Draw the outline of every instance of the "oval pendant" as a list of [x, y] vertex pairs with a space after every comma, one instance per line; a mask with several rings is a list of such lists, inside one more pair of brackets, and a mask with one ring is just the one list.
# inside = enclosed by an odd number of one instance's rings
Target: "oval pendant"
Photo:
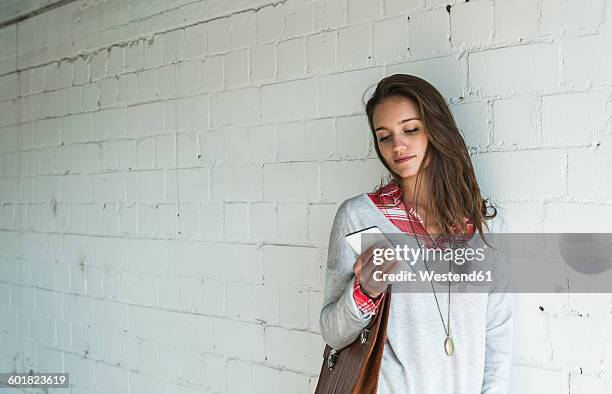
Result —
[[452, 356], [454, 352], [454, 345], [452, 339], [448, 336], [447, 336], [444, 342], [444, 347], [445, 351], [448, 356]]

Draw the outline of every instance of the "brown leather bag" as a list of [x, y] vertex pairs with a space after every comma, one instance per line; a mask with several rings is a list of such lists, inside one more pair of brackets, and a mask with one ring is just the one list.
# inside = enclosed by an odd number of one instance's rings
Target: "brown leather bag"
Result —
[[323, 355], [323, 362], [315, 394], [343, 394], [347, 393], [360, 394], [376, 393], [386, 337], [386, 333], [391, 295], [391, 284], [389, 286], [377, 312], [368, 326], [364, 329], [353, 343], [338, 351], [326, 344]]

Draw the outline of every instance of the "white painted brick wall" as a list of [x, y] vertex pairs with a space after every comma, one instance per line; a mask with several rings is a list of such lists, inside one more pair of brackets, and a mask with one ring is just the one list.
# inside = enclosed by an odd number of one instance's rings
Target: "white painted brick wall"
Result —
[[[574, 0], [284, 0], [91, 2], [79, 0], [0, 29], [0, 313], [0, 368], [4, 371], [70, 371], [73, 393], [143, 392], [313, 393], [324, 348], [318, 325], [329, 233], [337, 205], [350, 196], [372, 190], [384, 172], [374, 153], [361, 95], [386, 74], [411, 73], [431, 81], [447, 99], [468, 144], [484, 194], [497, 202], [511, 232], [610, 232], [612, 213], [612, 73], [612, 3], [608, 0], [585, 2]], [[611, 298], [604, 295], [521, 295], [518, 302], [512, 393], [612, 393]]]

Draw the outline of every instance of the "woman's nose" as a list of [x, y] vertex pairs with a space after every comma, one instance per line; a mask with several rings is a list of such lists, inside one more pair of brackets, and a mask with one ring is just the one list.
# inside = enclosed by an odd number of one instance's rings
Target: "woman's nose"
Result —
[[394, 151], [400, 151], [405, 149], [405, 144], [401, 137], [393, 137], [392, 142], [392, 146]]

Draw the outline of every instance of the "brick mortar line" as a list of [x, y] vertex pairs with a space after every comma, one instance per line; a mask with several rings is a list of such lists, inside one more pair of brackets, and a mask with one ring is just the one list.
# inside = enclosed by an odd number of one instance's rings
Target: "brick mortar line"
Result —
[[[5, 74], [1, 74], [0, 77], [11, 73], [25, 71], [34, 68], [47, 66], [47, 65], [64, 61], [73, 61], [79, 58], [86, 58], [116, 46], [119, 47], [127, 47], [139, 41], [152, 40], [155, 36], [168, 33], [179, 30], [183, 30], [190, 27], [229, 17], [234, 15], [252, 11], [256, 12], [263, 8], [270, 6], [275, 6], [286, 3], [289, 0], [281, 0], [279, 1], [269, 2], [256, 7], [249, 7], [232, 11], [228, 13], [195, 22], [191, 22], [162, 30], [152, 31], [144, 33], [141, 32], [137, 37], [129, 39], [125, 39], [109, 44], [85, 51], [81, 50], [78, 53], [50, 61], [21, 68], [16, 67], [15, 70]], [[132, 23], [138, 23], [142, 21], [158, 15], [173, 11], [182, 7], [193, 3], [188, 4], [161, 12], [156, 14], [131, 21], [123, 25], [117, 26], [118, 28]], [[15, 56], [18, 60], [20, 53], [16, 51]], [[63, 0], [67, 2], [71, 2], [75, 0]], [[109, 29], [95, 33], [99, 34]], [[57, 42], [50, 45], [58, 44]], [[70, 37], [74, 42], [74, 38]], [[86, 37], [78, 37], [81, 38], [88, 38]], [[46, 48], [42, 47], [37, 49]]]
[[[166, 29], [141, 34], [134, 38], [126, 39], [89, 50], [85, 52], [81, 51], [73, 55], [22, 68], [17, 68], [13, 71], [0, 75], [0, 77], [16, 72], [25, 71], [34, 68], [47, 66], [47, 65], [64, 61], [73, 61], [79, 58], [86, 58], [114, 47], [126, 47], [141, 40], [151, 40], [156, 36], [187, 28], [233, 15], [251, 11], [256, 11], [269, 6], [275, 6], [285, 3], [289, 0], [272, 2], [256, 7], [249, 7], [211, 18]], [[429, 57], [419, 57], [413, 61], [424, 60], [442, 57], [456, 55], [460, 58], [470, 54], [484, 52], [492, 50], [540, 44], [561, 44], [561, 40], [580, 38], [600, 35], [600, 31], [577, 31], [570, 35], [558, 34], [542, 34], [523, 41], [492, 41], [486, 44], [475, 44], [463, 50], [458, 47], [453, 47]], [[351, 24], [343, 24], [332, 28], [326, 28], [301, 36], [286, 38], [292, 39], [317, 35], [323, 32], [334, 31], [349, 27], [356, 26]], [[149, 19], [153, 16], [162, 14], [183, 7], [181, 6], [156, 14], [131, 21], [119, 27]], [[383, 18], [361, 24], [371, 24], [391, 17], [384, 16]], [[283, 41], [283, 38], [271, 42]], [[19, 52], [15, 52], [18, 59]], [[70, 2], [75, 0], [65, 0]]]
[[0, 23], [0, 29], [1, 29], [10, 25], [15, 24], [22, 21], [41, 14], [54, 9], [65, 5], [75, 1], [76, 0], [59, 0], [52, 3], [21, 15], [19, 15], [11, 19], [1, 22]]

